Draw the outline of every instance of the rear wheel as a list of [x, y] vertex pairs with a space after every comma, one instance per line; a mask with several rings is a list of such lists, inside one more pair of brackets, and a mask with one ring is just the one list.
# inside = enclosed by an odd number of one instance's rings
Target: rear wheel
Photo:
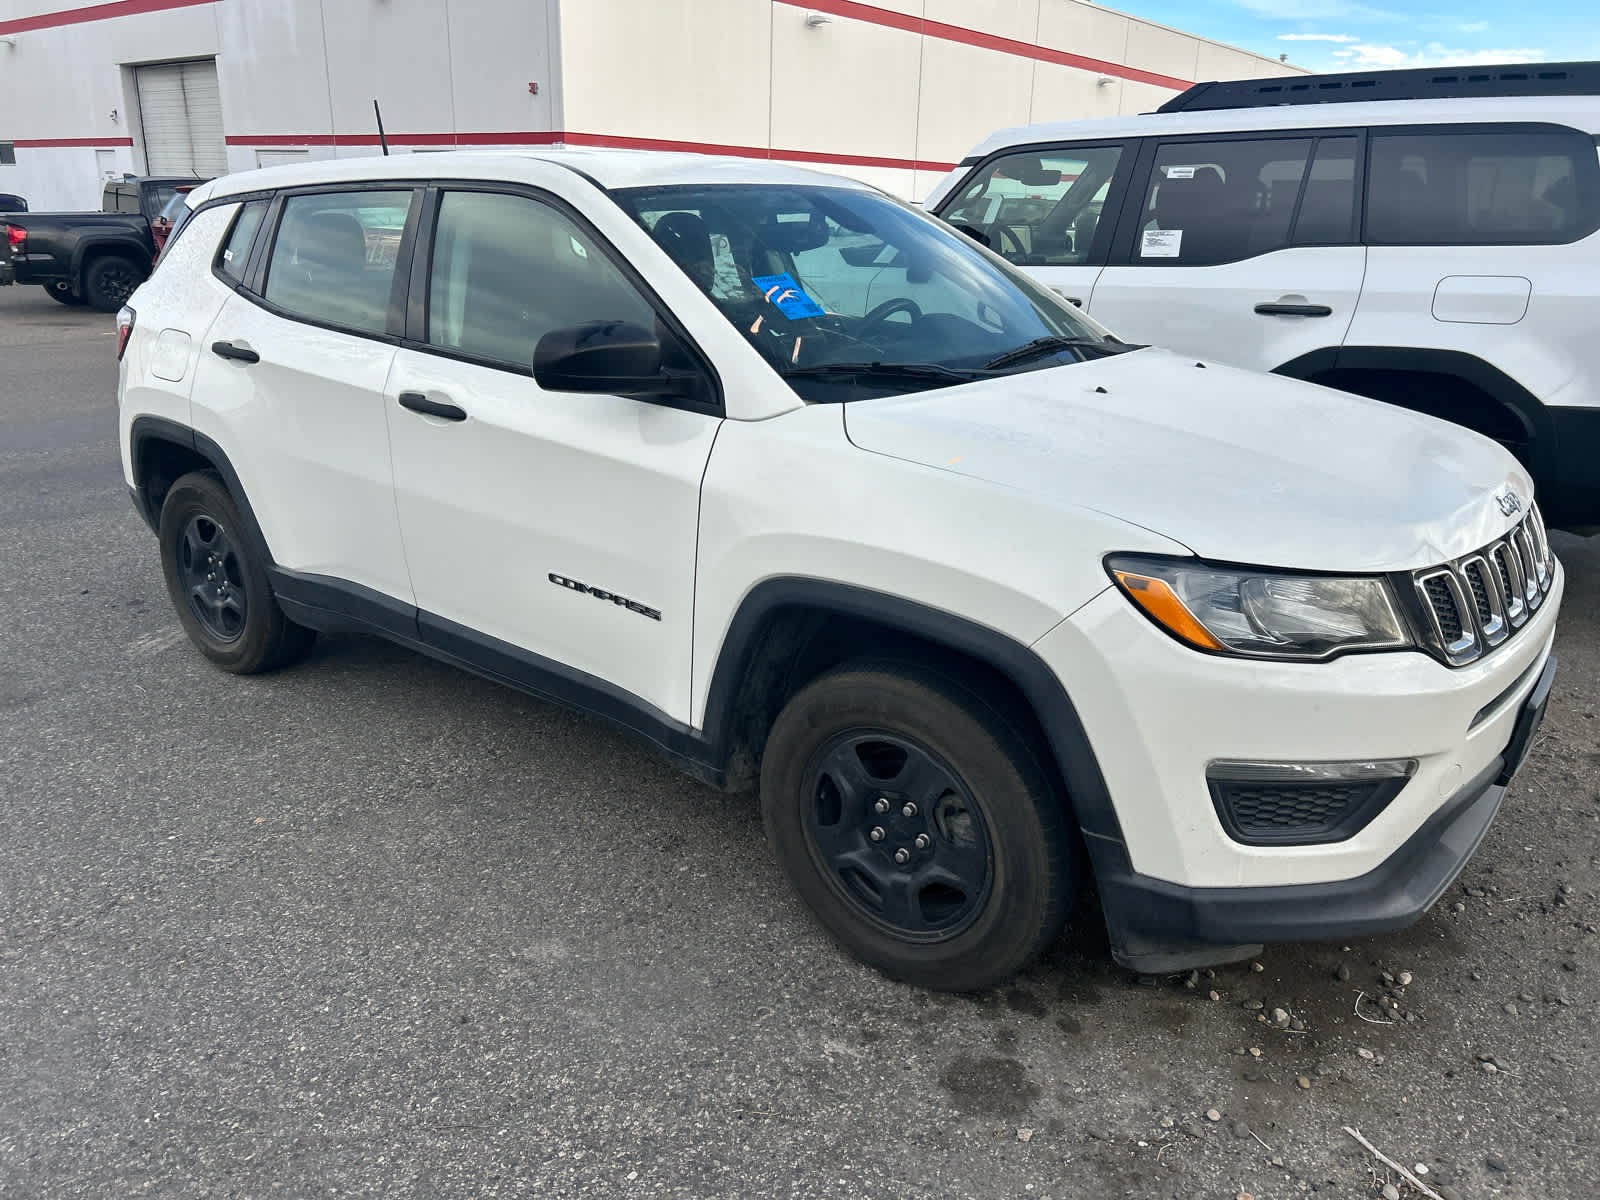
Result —
[[106, 255], [92, 261], [85, 270], [82, 291], [86, 302], [97, 311], [111, 313], [119, 310], [143, 281], [145, 274], [133, 260], [117, 255]]
[[84, 305], [86, 301], [75, 293], [70, 283], [63, 281], [57, 281], [42, 285], [44, 289], [51, 298], [64, 305], [75, 307]]
[[162, 565], [169, 596], [190, 639], [203, 654], [223, 669], [242, 675], [281, 667], [303, 656], [314, 640], [314, 632], [288, 621], [275, 600], [263, 563], [243, 534], [244, 525], [237, 506], [219, 478], [210, 471], [188, 473], [173, 484], [164, 501], [159, 525]]
[[762, 760], [762, 805], [768, 836], [790, 881], [830, 934], [855, 956], [897, 979], [940, 990], [972, 992], [1000, 983], [1029, 963], [1060, 933], [1071, 892], [1071, 857], [1062, 802], [1028, 745], [979, 690], [950, 672], [917, 664], [884, 661], [847, 664], [822, 676], [796, 694], [776, 720]]

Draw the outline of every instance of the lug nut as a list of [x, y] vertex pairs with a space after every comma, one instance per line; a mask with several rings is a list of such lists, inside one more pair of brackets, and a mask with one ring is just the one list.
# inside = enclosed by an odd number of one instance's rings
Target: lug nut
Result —
[[917, 814], [918, 809], [915, 803], [909, 802], [904, 805], [902, 810], [903, 816], [909, 818], [913, 817]]
[[914, 840], [915, 847], [920, 850], [928, 848], [930, 840], [927, 834], [918, 834]]
[[894, 855], [894, 859], [897, 864], [903, 864], [910, 860], [911, 854], [906, 848], [903, 847], [896, 850]]
[[874, 811], [880, 814], [886, 813], [890, 807], [890, 803], [887, 798], [881, 797], [874, 803]]
[[870, 839], [875, 842], [881, 842], [886, 837], [883, 827], [874, 827], [869, 834]]

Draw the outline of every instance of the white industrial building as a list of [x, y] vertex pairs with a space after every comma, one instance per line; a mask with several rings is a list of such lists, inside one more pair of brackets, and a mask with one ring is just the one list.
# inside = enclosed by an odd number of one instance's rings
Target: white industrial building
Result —
[[125, 172], [211, 175], [286, 160], [376, 153], [373, 99], [379, 100], [392, 151], [565, 144], [696, 149], [820, 165], [869, 180], [907, 197], [921, 197], [984, 133], [1011, 124], [1148, 111], [1193, 80], [1275, 75], [1295, 67], [1077, 0], [429, 0], [126, 0], [65, 9], [61, 0], [0, 0], [0, 192], [19, 192], [35, 209], [96, 207], [102, 180]]

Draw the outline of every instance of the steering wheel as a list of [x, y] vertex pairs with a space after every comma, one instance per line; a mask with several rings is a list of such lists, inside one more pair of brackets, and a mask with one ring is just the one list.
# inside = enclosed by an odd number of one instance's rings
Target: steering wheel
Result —
[[[996, 223], [990, 226], [990, 231], [998, 236], [997, 251], [1003, 256], [1017, 263], [1022, 263], [1029, 257], [1029, 253], [1023, 246], [1014, 228], [1005, 224]], [[1006, 249], [1009, 242], [1010, 250]]]
[[863, 316], [856, 332], [857, 337], [866, 337], [888, 318], [896, 313], [904, 311], [912, 315], [913, 322], [922, 319], [923, 311], [915, 301], [907, 297], [895, 297], [880, 303]]

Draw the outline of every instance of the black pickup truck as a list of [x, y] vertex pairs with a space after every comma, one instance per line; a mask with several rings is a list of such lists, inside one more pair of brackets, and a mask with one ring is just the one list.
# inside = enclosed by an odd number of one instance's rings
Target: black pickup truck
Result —
[[174, 194], [197, 187], [203, 180], [194, 178], [130, 177], [105, 184], [102, 212], [8, 213], [0, 217], [5, 242], [0, 243], [0, 284], [40, 284], [55, 299], [66, 305], [87, 305], [101, 312], [115, 312], [150, 273], [156, 249], [150, 226]]

